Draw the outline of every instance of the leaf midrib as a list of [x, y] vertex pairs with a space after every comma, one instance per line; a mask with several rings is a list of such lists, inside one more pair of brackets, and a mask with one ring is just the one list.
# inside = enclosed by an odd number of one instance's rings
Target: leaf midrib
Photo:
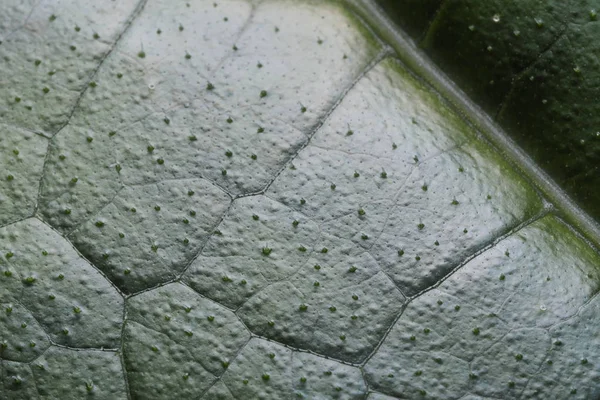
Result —
[[545, 202], [545, 206], [578, 230], [596, 252], [600, 252], [600, 224], [594, 220], [575, 203], [558, 184], [529, 157], [490, 116], [472, 100], [424, 53], [408, 35], [397, 27], [373, 0], [343, 0], [346, 5], [359, 15], [375, 32], [380, 37], [394, 49], [398, 58], [404, 63], [407, 69], [424, 81], [445, 98], [449, 104], [466, 122], [483, 135], [504, 158], [521, 173], [530, 185], [537, 189]]

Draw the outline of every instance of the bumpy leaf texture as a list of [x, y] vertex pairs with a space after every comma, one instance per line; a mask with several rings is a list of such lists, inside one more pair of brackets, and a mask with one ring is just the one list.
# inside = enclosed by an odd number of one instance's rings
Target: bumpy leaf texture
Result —
[[419, 44], [467, 94], [486, 110], [590, 215], [600, 222], [600, 77], [599, 70], [600, 0], [376, 0]]
[[171, 1], [5, 0], [0, 6], [0, 172], [0, 399], [368, 399], [595, 398], [600, 386], [600, 267], [600, 256], [550, 209], [549, 205], [513, 167], [429, 87], [412, 75], [357, 17], [337, 2], [276, 0]]

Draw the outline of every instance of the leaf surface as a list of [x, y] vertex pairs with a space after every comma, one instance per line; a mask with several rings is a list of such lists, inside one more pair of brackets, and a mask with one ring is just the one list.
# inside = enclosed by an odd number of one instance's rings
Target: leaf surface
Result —
[[599, 315], [600, 256], [548, 207], [548, 203], [514, 167], [429, 86], [407, 70], [361, 20], [337, 2], [272, 0], [264, 1], [133, 2], [47, 1], [33, 4], [10, 0], [0, 6], [3, 61], [0, 77], [4, 83], [0, 131], [0, 211], [0, 395], [2, 399], [70, 398], [125, 399], [274, 399], [302, 398], [387, 400], [393, 398], [593, 398], [598, 395], [600, 344], [596, 329]]

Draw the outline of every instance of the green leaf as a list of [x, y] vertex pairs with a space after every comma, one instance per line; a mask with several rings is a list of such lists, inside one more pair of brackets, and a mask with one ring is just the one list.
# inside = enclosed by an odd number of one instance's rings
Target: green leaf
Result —
[[171, 1], [69, 2], [28, 9], [21, 0], [8, 0], [0, 4], [4, 100], [0, 109], [0, 168], [8, 179], [0, 179], [0, 392], [12, 398], [185, 399], [251, 399], [332, 398], [336, 399], [461, 398], [466, 392], [486, 397], [564, 398], [572, 394], [593, 399], [597, 385], [600, 257], [571, 227], [501, 151], [491, 146], [446, 100], [401, 63], [350, 8], [337, 1]]
[[442, 1], [438, 0], [376, 0], [402, 28], [418, 41], [420, 46], [461, 88], [470, 97], [487, 111], [545, 171], [551, 175], [596, 221], [600, 222], [600, 144], [598, 98], [600, 94], [600, 63], [594, 55], [599, 49], [600, 21], [597, 16], [600, 5], [596, 1], [528, 0], [521, 1], [487, 0]]

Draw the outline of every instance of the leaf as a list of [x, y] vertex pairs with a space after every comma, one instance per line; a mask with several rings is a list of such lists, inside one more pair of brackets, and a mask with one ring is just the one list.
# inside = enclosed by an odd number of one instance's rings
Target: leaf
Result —
[[598, 59], [592, 55], [598, 52], [597, 38], [600, 33], [599, 6], [595, 1], [532, 1], [479, 0], [455, 1], [376, 0], [387, 10], [397, 23], [419, 41], [420, 45], [468, 95], [486, 110], [546, 172], [550, 174], [596, 221], [600, 221], [600, 140], [597, 99], [599, 95]]
[[3, 64], [0, 75], [6, 86], [0, 129], [0, 169], [7, 172], [0, 185], [0, 367], [2, 392], [15, 399], [52, 398], [144, 399], [327, 398], [357, 399], [420, 398], [462, 398], [466, 392], [485, 397], [564, 398], [574, 393], [587, 399], [597, 395], [599, 344], [594, 329], [599, 319], [600, 256], [548, 207], [535, 188], [437, 93], [406, 69], [359, 18], [337, 2], [286, 1], [247, 2], [242, 0], [182, 2], [150, 1], [47, 3], [41, 6], [10, 0], [0, 5]]

